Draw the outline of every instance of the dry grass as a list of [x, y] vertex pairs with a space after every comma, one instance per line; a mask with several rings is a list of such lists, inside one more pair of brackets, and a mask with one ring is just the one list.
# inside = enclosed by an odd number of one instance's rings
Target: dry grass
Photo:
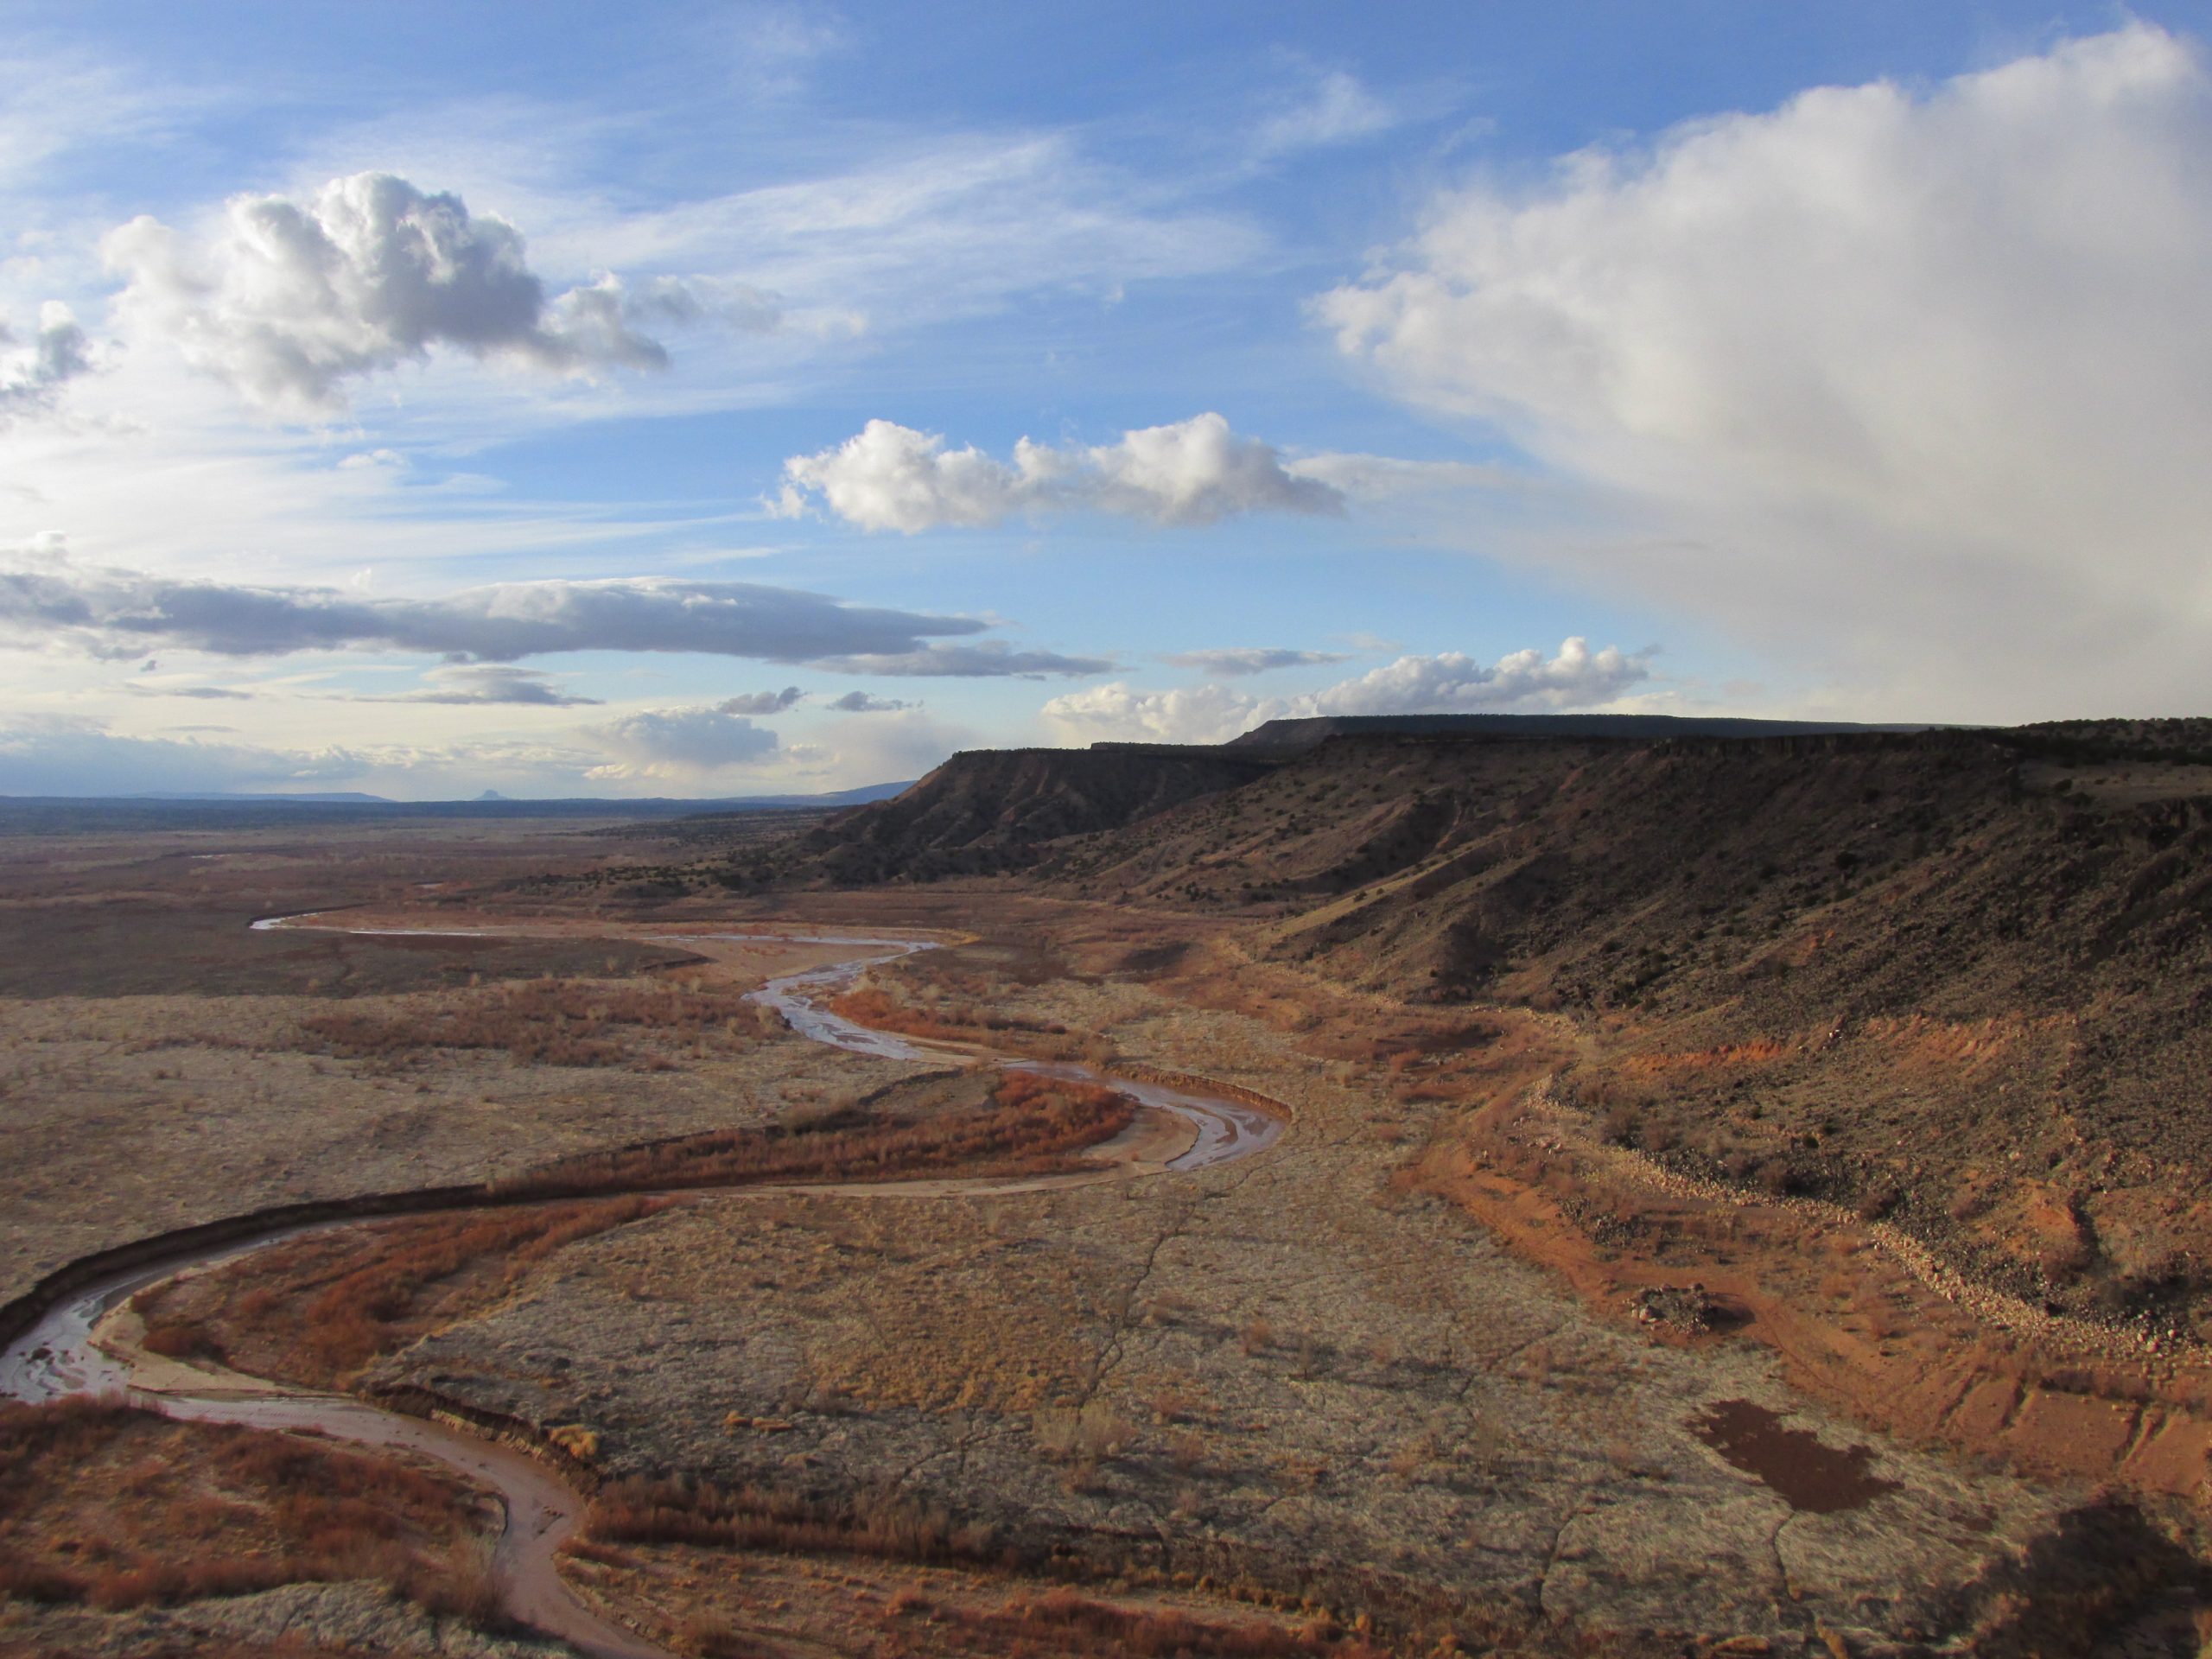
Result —
[[75, 1402], [37, 1408], [0, 1404], [0, 1596], [116, 1609], [249, 1592], [292, 1582], [378, 1579], [429, 1608], [488, 1624], [497, 1611], [478, 1511], [469, 1494], [446, 1480], [391, 1462], [288, 1436], [226, 1426], [182, 1424], [121, 1405]]
[[517, 1062], [570, 1066], [621, 1065], [641, 1058], [632, 1039], [645, 1033], [676, 1044], [739, 1052], [760, 1036], [766, 1015], [740, 992], [708, 989], [683, 981], [658, 981], [639, 984], [546, 978], [441, 1000], [440, 1005], [391, 1014], [343, 1009], [311, 1016], [300, 1023], [315, 1050], [345, 1058], [392, 1061], [433, 1049], [504, 1051]]
[[988, 1530], [957, 1525], [944, 1511], [889, 1495], [874, 1493], [829, 1503], [749, 1486], [734, 1491], [690, 1478], [653, 1481], [634, 1478], [614, 1484], [595, 1496], [586, 1518], [585, 1545], [662, 1544], [819, 1554], [848, 1554], [912, 1561], [984, 1561], [993, 1557]]
[[1033, 1414], [1032, 1432], [1036, 1443], [1046, 1457], [1087, 1471], [1095, 1469], [1101, 1461], [1121, 1453], [1135, 1437], [1133, 1429], [1108, 1401], [1094, 1399], [1077, 1408], [1053, 1408], [1039, 1411]]

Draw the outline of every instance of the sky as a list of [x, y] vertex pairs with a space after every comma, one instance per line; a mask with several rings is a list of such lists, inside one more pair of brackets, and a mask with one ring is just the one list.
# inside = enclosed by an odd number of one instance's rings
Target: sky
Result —
[[365, 791], [397, 798], [806, 794], [917, 777], [959, 747], [1223, 740], [1268, 718], [1325, 714], [1616, 711], [1941, 722], [2212, 713], [2212, 4], [1654, 3], [703, 4], [0, 4], [0, 794]]

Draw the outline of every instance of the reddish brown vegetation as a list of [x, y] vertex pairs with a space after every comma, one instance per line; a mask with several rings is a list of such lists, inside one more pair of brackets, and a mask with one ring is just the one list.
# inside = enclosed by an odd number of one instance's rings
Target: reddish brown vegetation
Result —
[[891, 1497], [866, 1497], [825, 1503], [750, 1486], [733, 1491], [690, 1478], [653, 1481], [632, 1478], [610, 1485], [595, 1496], [586, 1526], [592, 1544], [670, 1544], [823, 1554], [847, 1554], [915, 1561], [983, 1561], [992, 1541], [987, 1529], [957, 1527], [944, 1512]]
[[741, 1048], [761, 1032], [761, 1011], [738, 992], [703, 989], [675, 981], [620, 984], [547, 978], [479, 993], [461, 1003], [388, 1015], [344, 1009], [306, 1018], [301, 1026], [325, 1051], [346, 1058], [392, 1059], [428, 1048], [503, 1050], [518, 1062], [575, 1066], [618, 1065], [638, 1058], [629, 1038], [647, 1033], [695, 1047], [711, 1039], [724, 1050]]
[[1058, 1659], [1138, 1656], [1150, 1659], [1305, 1659], [1308, 1656], [1332, 1656], [1334, 1659], [1380, 1659], [1383, 1651], [1359, 1639], [1344, 1640], [1334, 1627], [1322, 1621], [1294, 1628], [1258, 1621], [1229, 1623], [1203, 1619], [1171, 1609], [1116, 1606], [1058, 1587], [1033, 1597], [1010, 1597], [995, 1610], [960, 1607], [934, 1608], [919, 1598], [910, 1599], [891, 1611], [891, 1620], [927, 1613], [943, 1617], [951, 1640], [996, 1656], [1052, 1655]]
[[501, 1294], [531, 1267], [573, 1242], [642, 1217], [658, 1207], [647, 1198], [634, 1198], [430, 1217], [306, 1237], [253, 1253], [215, 1272], [160, 1287], [140, 1304], [148, 1325], [147, 1344], [157, 1352], [232, 1357], [254, 1373], [321, 1386], [342, 1386], [375, 1356], [397, 1349], [433, 1326]]
[[0, 1403], [0, 1596], [118, 1608], [240, 1593], [302, 1581], [378, 1578], [435, 1610], [488, 1620], [494, 1605], [476, 1533], [479, 1516], [468, 1494], [448, 1482], [399, 1465], [283, 1435], [226, 1426], [182, 1424], [121, 1405], [73, 1402], [37, 1408]]
[[984, 1038], [1000, 1038], [1011, 1033], [1063, 1039], [1069, 1028], [1044, 1020], [1026, 1020], [967, 1001], [927, 1011], [910, 1007], [869, 983], [830, 1000], [830, 1008], [863, 1026], [936, 1042], [978, 1042]]
[[1058, 1022], [1033, 1020], [999, 1012], [974, 1001], [946, 1002], [925, 1010], [903, 1003], [877, 987], [864, 985], [836, 997], [828, 1005], [831, 1010], [859, 1024], [930, 1041], [986, 1045], [999, 1050], [1037, 1058], [1060, 1059], [1078, 1058], [1103, 1047], [1101, 1039]]
[[718, 1131], [648, 1147], [581, 1155], [505, 1184], [507, 1192], [671, 1188], [778, 1181], [867, 1181], [950, 1171], [975, 1175], [1037, 1174], [1070, 1167], [1070, 1155], [1118, 1135], [1134, 1121], [1135, 1109], [1125, 1096], [1097, 1086], [1014, 1072], [999, 1084], [988, 1109], [914, 1121], [842, 1113], [763, 1129]]
[[[998, 1545], [986, 1527], [957, 1525], [943, 1512], [885, 1493], [824, 1502], [750, 1486], [734, 1491], [689, 1478], [653, 1481], [630, 1479], [603, 1489], [590, 1506], [585, 1535], [568, 1546], [569, 1554], [604, 1565], [634, 1567], [624, 1546], [667, 1546], [843, 1556], [1009, 1572], [1046, 1567], [1055, 1574], [1095, 1571], [1076, 1559], [1041, 1557]], [[887, 1656], [985, 1653], [997, 1659], [1090, 1659], [1093, 1656], [1188, 1656], [1190, 1659], [1293, 1659], [1326, 1655], [1343, 1659], [1379, 1659], [1382, 1650], [1349, 1636], [1325, 1614], [1296, 1628], [1260, 1620], [1218, 1622], [1157, 1606], [1123, 1607], [1083, 1596], [1063, 1586], [1012, 1596], [993, 1607], [956, 1598], [936, 1603], [909, 1586], [891, 1597], [882, 1615]], [[702, 1652], [744, 1652], [742, 1632], [704, 1621], [689, 1635]], [[1263, 1602], [1280, 1599], [1241, 1581], [1226, 1593]], [[1108, 1566], [1103, 1575], [1114, 1578], [1123, 1567]]]

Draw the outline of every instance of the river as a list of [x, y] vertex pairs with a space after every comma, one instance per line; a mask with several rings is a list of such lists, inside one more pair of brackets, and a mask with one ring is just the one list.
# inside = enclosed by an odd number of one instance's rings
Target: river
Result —
[[[586, 1499], [546, 1465], [508, 1446], [354, 1398], [251, 1380], [229, 1389], [156, 1389], [143, 1385], [130, 1356], [110, 1355], [94, 1338], [103, 1318], [139, 1291], [179, 1274], [310, 1233], [365, 1224], [359, 1217], [287, 1226], [216, 1244], [180, 1243], [175, 1249], [142, 1256], [136, 1265], [79, 1287], [47, 1308], [0, 1353], [0, 1395], [37, 1404], [72, 1397], [119, 1398], [181, 1420], [239, 1424], [274, 1431], [309, 1430], [362, 1445], [404, 1448], [430, 1457], [500, 1499], [505, 1517], [493, 1568], [505, 1611], [518, 1623], [566, 1642], [594, 1659], [673, 1659], [673, 1656], [582, 1604], [557, 1574], [558, 1551], [577, 1526]], [[933, 942], [849, 934], [657, 935], [671, 943], [699, 937], [855, 946], [855, 957], [772, 980], [749, 997], [779, 1013], [796, 1033], [836, 1048], [889, 1060], [982, 1059], [1003, 1068], [1106, 1085], [1193, 1126], [1196, 1139], [1166, 1166], [1181, 1172], [1211, 1167], [1262, 1152], [1281, 1135], [1281, 1121], [1249, 1104], [1101, 1072], [1078, 1063], [1033, 1060], [976, 1048], [931, 1044], [865, 1027], [833, 1012], [826, 1003], [870, 965], [933, 947]], [[252, 925], [330, 927], [313, 917], [266, 918]], [[434, 933], [435, 930], [335, 928], [365, 933]], [[939, 1179], [926, 1185], [944, 1197], [961, 1194]], [[876, 1189], [887, 1197], [912, 1184], [883, 1183]], [[981, 1182], [968, 1189], [977, 1195], [1000, 1189]]]

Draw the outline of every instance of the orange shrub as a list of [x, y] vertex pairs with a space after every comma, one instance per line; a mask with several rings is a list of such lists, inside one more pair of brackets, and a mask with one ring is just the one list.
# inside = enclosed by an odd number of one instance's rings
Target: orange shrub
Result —
[[0, 1596], [122, 1608], [257, 1591], [291, 1582], [378, 1578], [431, 1607], [485, 1620], [496, 1611], [482, 1566], [475, 1501], [458, 1485], [392, 1461], [303, 1439], [230, 1426], [181, 1423], [119, 1404], [69, 1402], [36, 1408], [0, 1403]]

